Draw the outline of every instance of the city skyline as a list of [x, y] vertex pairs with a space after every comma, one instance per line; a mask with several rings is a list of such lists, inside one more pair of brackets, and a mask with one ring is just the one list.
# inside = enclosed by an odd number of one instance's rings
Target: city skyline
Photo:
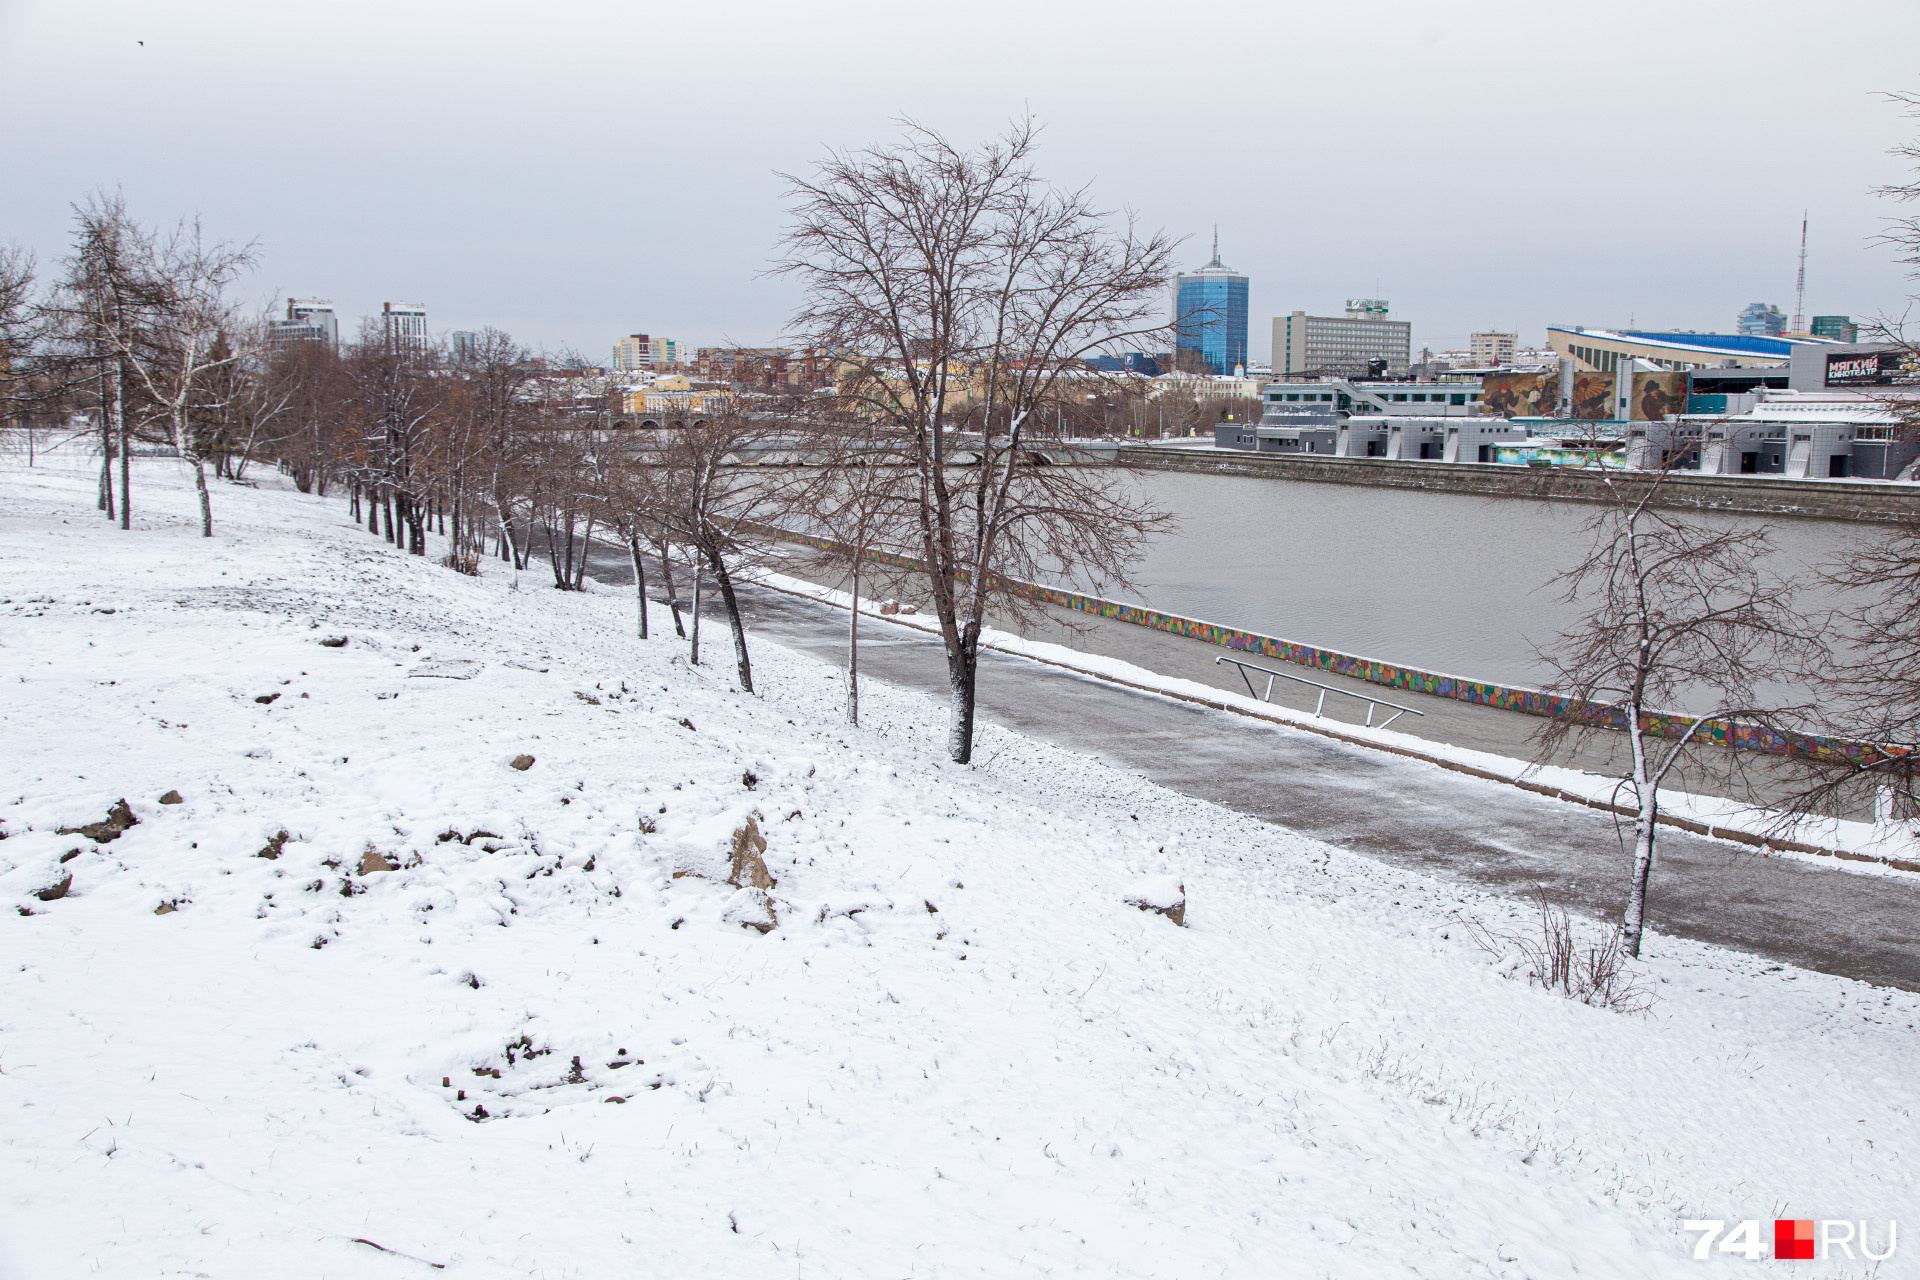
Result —
[[[1327, 94], [1328, 119], [1275, 143], [1259, 132], [1222, 138], [1170, 126], [1145, 97], [1118, 86], [1155, 71], [1156, 52], [1117, 22], [1088, 26], [1041, 11], [1032, 52], [1014, 53], [969, 29], [908, 76], [897, 54], [918, 28], [870, 30], [845, 3], [828, 8], [847, 38], [799, 64], [786, 55], [805, 33], [793, 17], [756, 5], [648, 16], [589, 1], [569, 6], [575, 21], [525, 26], [505, 8], [479, 8], [455, 25], [420, 10], [358, 2], [283, 14], [202, 0], [155, 15], [124, 0], [87, 8], [24, 0], [0, 11], [0, 92], [17, 117], [49, 121], [17, 140], [16, 167], [36, 177], [0, 193], [6, 232], [49, 261], [65, 250], [69, 205], [100, 189], [123, 191], [135, 215], [158, 224], [198, 213], [213, 234], [261, 243], [247, 295], [263, 311], [290, 295], [331, 297], [346, 329], [391, 297], [426, 298], [438, 329], [498, 327], [535, 346], [599, 356], [613, 338], [660, 316], [689, 346], [778, 343], [796, 299], [791, 284], [766, 275], [785, 216], [778, 171], [804, 173], [827, 148], [888, 141], [908, 114], [972, 143], [1028, 107], [1045, 123], [1042, 174], [1186, 238], [1180, 261], [1203, 259], [1213, 222], [1251, 282], [1249, 361], [1265, 362], [1269, 321], [1296, 308], [1326, 314], [1357, 293], [1391, 297], [1420, 347], [1463, 348], [1474, 330], [1511, 330], [1533, 345], [1550, 323], [1729, 332], [1741, 307], [1756, 299], [1791, 308], [1802, 208], [1809, 208], [1808, 314], [1897, 313], [1911, 282], [1874, 236], [1894, 210], [1870, 189], [1904, 176], [1893, 148], [1911, 124], [1872, 91], [1913, 88], [1900, 54], [1920, 32], [1920, 14], [1897, 4], [1865, 3], [1845, 29], [1800, 6], [1753, 4], [1731, 25], [1715, 7], [1658, 12], [1666, 40], [1710, 40], [1720, 55], [1574, 121], [1513, 108], [1536, 92], [1598, 101], [1641, 47], [1631, 20], [1596, 30], [1570, 15], [1491, 3], [1474, 22], [1395, 4], [1380, 18], [1216, 4], [1207, 12], [1255, 44], [1281, 30], [1306, 41], [1365, 40], [1371, 57], [1365, 94], [1326, 68], [1292, 72], [1301, 91]], [[707, 38], [723, 23], [763, 87], [735, 98], [697, 94], [691, 67], [662, 68], [660, 128], [623, 163], [606, 165], [606, 141], [568, 124], [614, 111], [627, 79], [615, 71], [635, 48]], [[1646, 139], [1649, 165], [1672, 170], [1719, 138], [1744, 137], [1775, 174], [1765, 186], [1734, 178], [1672, 201], [1592, 170], [1565, 141], [1594, 128]], [[220, 124], [221, 146], [145, 150], [85, 145], [157, 101]], [[432, 143], [379, 126], [398, 65], [408, 104], [472, 124]], [[1422, 199], [1318, 198], [1332, 174], [1379, 163]], [[1757, 76], [1794, 84], [1789, 109], [1758, 117], [1735, 89]], [[701, 156], [699, 192], [661, 196], [656, 159]], [[258, 109], [289, 81], [318, 87], [325, 109], [297, 116]], [[1261, 76], [1221, 87], [1229, 115], [1258, 119]], [[1088, 47], [1087, 70], [1058, 68], [1036, 50], [1067, 36]], [[78, 59], [95, 69], [94, 88], [75, 100], [61, 81]], [[1490, 117], [1498, 147], [1463, 160], [1458, 143], [1481, 140]], [[1500, 66], [1484, 83], [1458, 75], [1464, 65]], [[772, 120], [759, 108], [774, 98], [795, 104]], [[379, 47], [357, 37], [379, 15]], [[1676, 117], [1693, 131], [1671, 142]]]

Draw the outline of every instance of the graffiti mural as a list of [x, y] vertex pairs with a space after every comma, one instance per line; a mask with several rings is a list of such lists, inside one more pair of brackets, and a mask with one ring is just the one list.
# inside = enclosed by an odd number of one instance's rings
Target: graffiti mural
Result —
[[[1001, 588], [1024, 598], [1129, 623], [1366, 682], [1542, 717], [1573, 717], [1597, 727], [1624, 729], [1626, 713], [1617, 706], [1579, 703], [1561, 694], [1431, 672], [1268, 636], [1036, 583], [1005, 579]], [[1656, 735], [1739, 749], [1825, 761], [1861, 764], [1888, 758], [1900, 750], [1843, 739], [1779, 731], [1767, 726], [1661, 712], [1642, 712], [1642, 727]], [[754, 523], [743, 527], [763, 536], [845, 554], [844, 546], [831, 540]], [[925, 562], [899, 553], [871, 549], [865, 558], [897, 569], [925, 570]]]
[[1547, 416], [1555, 411], [1559, 395], [1559, 375], [1535, 373], [1495, 373], [1483, 378], [1481, 400], [1482, 412], [1488, 415], [1514, 417]]
[[1663, 421], [1666, 415], [1686, 412], [1688, 393], [1688, 375], [1683, 372], [1637, 372], [1633, 374], [1630, 415], [1634, 421]]

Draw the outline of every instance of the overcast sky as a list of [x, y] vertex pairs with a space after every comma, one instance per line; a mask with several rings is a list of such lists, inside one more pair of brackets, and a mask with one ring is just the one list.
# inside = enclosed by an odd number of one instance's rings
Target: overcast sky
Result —
[[631, 0], [320, 0], [0, 0], [0, 111], [8, 123], [0, 233], [53, 260], [65, 250], [70, 204], [96, 189], [121, 188], [137, 217], [163, 222], [196, 212], [217, 235], [260, 242], [255, 295], [330, 297], [347, 325], [385, 300], [425, 302], [434, 332], [495, 324], [531, 344], [605, 359], [613, 338], [637, 330], [696, 344], [776, 342], [794, 301], [791, 284], [761, 277], [784, 219], [779, 170], [805, 170], [825, 147], [888, 140], [905, 113], [963, 139], [980, 139], [1029, 107], [1046, 125], [1042, 170], [1188, 238], [1184, 262], [1203, 265], [1216, 221], [1225, 262], [1253, 277], [1252, 355], [1265, 358], [1275, 313], [1337, 314], [1346, 296], [1379, 294], [1435, 350], [1462, 344], [1474, 328], [1512, 328], [1533, 344], [1549, 322], [1729, 331], [1740, 306], [1759, 299], [1791, 313], [1801, 208], [1810, 212], [1807, 314], [1896, 311], [1913, 285], [1873, 237], [1892, 209], [1870, 189], [1905, 176], [1887, 149], [1920, 130], [1873, 91], [1920, 90], [1920, 6], [1910, 0], [1622, 2], [1606, 6], [1503, 2], [1158, 4], [1000, 0], [940, 6], [866, 0], [697, 0], [664, 6]]

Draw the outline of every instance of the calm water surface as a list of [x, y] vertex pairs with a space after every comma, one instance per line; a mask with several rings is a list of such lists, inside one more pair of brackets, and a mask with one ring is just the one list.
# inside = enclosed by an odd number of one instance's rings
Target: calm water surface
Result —
[[[1583, 557], [1589, 544], [1583, 528], [1593, 509], [1585, 505], [1242, 477], [1148, 471], [1141, 481], [1158, 504], [1182, 517], [1177, 532], [1156, 541], [1135, 571], [1139, 598], [1155, 608], [1293, 640], [1462, 676], [1524, 684], [1540, 683], [1549, 671], [1534, 653], [1574, 620], [1579, 608], [1562, 601], [1551, 579]], [[1804, 580], [1814, 565], [1836, 556], [1871, 528], [1832, 522], [1787, 519], [1775, 523], [1776, 569]], [[1832, 597], [1816, 588], [1802, 598], [1803, 607], [1820, 610]], [[1754, 517], [1703, 515], [1700, 519], [1737, 524], [1759, 523]]]

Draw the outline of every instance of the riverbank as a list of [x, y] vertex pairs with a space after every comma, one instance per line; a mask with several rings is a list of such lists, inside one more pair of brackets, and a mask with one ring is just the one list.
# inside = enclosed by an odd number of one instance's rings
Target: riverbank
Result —
[[[338, 499], [217, 484], [214, 540], [196, 536], [191, 491], [174, 462], [140, 460], [133, 533], [98, 517], [88, 467], [0, 470], [0, 646], [11, 682], [0, 725], [11, 790], [0, 805], [0, 1109], [0, 1275], [576, 1275], [1270, 1275], [1276, 1256], [1306, 1274], [1695, 1276], [1684, 1219], [1838, 1207], [1883, 1229], [1920, 1188], [1910, 1062], [1920, 998], [1658, 934], [1632, 975], [1652, 1001], [1640, 1014], [1584, 1006], [1531, 986], [1512, 947], [1473, 942], [1533, 927], [1513, 900], [1354, 855], [994, 724], [982, 724], [976, 767], [946, 764], [939, 701], [876, 682], [865, 691], [866, 728], [842, 725], [838, 672], [779, 645], [756, 646], [757, 696], [736, 692], [724, 633], [694, 669], [661, 608], [638, 641], [631, 590], [566, 593], [488, 561], [469, 579], [355, 529]], [[725, 853], [751, 816], [767, 842], [765, 896], [725, 883]], [[1187, 902], [1183, 925], [1128, 903], [1171, 880]]]
[[[1460, 495], [1592, 503], [1605, 500], [1607, 479], [1636, 493], [1649, 482], [1643, 473], [1612, 472], [1604, 479], [1598, 471], [1569, 467], [1522, 467], [1500, 464], [1265, 454], [1197, 444], [1122, 445], [1116, 453], [1119, 463], [1142, 468], [1412, 490]], [[1920, 484], [1898, 481], [1802, 479], [1678, 472], [1666, 476], [1654, 505], [1668, 508], [1783, 518], [1891, 524], [1920, 517]]]

